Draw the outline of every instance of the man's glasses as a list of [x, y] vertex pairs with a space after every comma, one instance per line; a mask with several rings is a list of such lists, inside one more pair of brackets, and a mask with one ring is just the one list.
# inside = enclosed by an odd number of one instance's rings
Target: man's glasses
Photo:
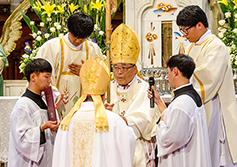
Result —
[[182, 28], [179, 29], [182, 34], [186, 33], [184, 34], [188, 35], [188, 30], [194, 26], [191, 26], [185, 29], [180, 29]]
[[132, 65], [128, 67], [120, 67], [114, 66], [113, 69], [114, 71], [118, 71], [121, 70], [123, 72], [127, 72], [128, 70], [129, 69], [135, 66], [135, 64]]

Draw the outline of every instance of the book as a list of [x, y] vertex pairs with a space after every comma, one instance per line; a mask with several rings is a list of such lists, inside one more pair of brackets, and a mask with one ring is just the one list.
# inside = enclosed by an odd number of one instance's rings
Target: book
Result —
[[48, 109], [48, 116], [50, 121], [57, 121], [56, 111], [55, 106], [53, 95], [52, 88], [50, 85], [49, 87], [45, 87], [44, 89], [45, 97]]

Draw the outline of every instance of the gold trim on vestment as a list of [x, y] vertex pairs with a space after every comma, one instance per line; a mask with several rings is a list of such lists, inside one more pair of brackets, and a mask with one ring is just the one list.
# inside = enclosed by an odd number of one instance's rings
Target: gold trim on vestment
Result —
[[64, 50], [63, 41], [61, 37], [59, 37], [60, 41], [61, 49], [61, 62], [59, 75], [56, 86], [59, 91], [59, 85], [60, 81], [63, 68], [64, 62]]
[[[145, 139], [142, 134], [140, 130], [136, 124], [132, 119], [130, 119], [128, 115], [127, 118], [128, 118], [133, 122], [139, 132], [141, 136], [141, 137]], [[147, 139], [146, 138], [146, 140], [147, 140]]]
[[63, 38], [63, 39], [65, 43], [68, 47], [70, 50], [75, 51], [81, 51], [83, 46], [82, 44], [81, 47], [81, 48], [77, 50], [78, 49], [72, 49], [67, 43], [64, 37]]
[[60, 74], [65, 75], [75, 75], [76, 77], [76, 74], [72, 73], [69, 71], [65, 71]]
[[[194, 71], [193, 74], [194, 76], [198, 82], [200, 86], [201, 94], [201, 98], [204, 104], [205, 98], [205, 92], [204, 85], [200, 79], [199, 79], [195, 73]], [[204, 43], [205, 42], [204, 46], [201, 48], [201, 50], [205, 47], [210, 40], [216, 38], [213, 36], [211, 36], [205, 40], [200, 44], [197, 44], [193, 43], [188, 52], [188, 56], [189, 55], [194, 45], [200, 45]], [[196, 57], [196, 63], [198, 60], [200, 55], [198, 55], [197, 59]]]
[[[74, 51], [81, 51], [83, 46], [82, 46], [80, 50], [75, 50], [71, 48], [70, 47], [67, 43], [64, 38], [59, 37], [60, 41], [61, 49], [61, 61], [60, 70], [56, 86], [57, 88], [58, 89], [59, 89], [60, 79], [61, 79], [61, 75], [77, 75], [75, 74], [74, 74], [69, 71], [63, 71], [64, 61], [64, 41], [65, 43], [69, 48], [70, 49]], [[85, 41], [86, 51], [86, 61], [89, 57], [89, 49], [87, 40]], [[82, 94], [82, 87], [80, 83], [80, 97]]]
[[193, 71], [194, 78], [195, 77], [198, 82], [200, 86], [201, 92], [201, 98], [204, 104], [205, 96], [205, 92], [203, 83], [201, 81]]

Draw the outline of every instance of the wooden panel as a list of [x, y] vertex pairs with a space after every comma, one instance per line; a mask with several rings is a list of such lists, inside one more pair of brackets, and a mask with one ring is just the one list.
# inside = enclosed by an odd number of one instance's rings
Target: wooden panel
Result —
[[162, 21], [162, 66], [165, 67], [166, 67], [166, 63], [170, 57], [171, 55], [172, 57], [172, 22], [170, 21]]

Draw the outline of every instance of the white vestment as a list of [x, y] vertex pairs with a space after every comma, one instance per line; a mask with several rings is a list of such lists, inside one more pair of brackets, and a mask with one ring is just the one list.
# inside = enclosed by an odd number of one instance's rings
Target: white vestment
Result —
[[93, 102], [82, 102], [80, 108], [73, 116], [70, 122], [68, 127], [68, 131], [64, 131], [59, 128], [55, 141], [54, 153], [53, 158], [53, 167], [73, 167], [71, 166], [80, 167], [78, 166], [87, 167], [131, 167], [132, 165], [135, 150], [135, 146], [136, 138], [131, 128], [129, 128], [121, 117], [115, 114], [110, 111], [106, 110], [109, 126], [109, 132], [99, 133], [95, 133], [95, 119], [94, 113], [95, 108]]
[[211, 150], [212, 162], [213, 167], [216, 167], [221, 165], [223, 166], [227, 165], [229, 167], [233, 166], [233, 162], [237, 163], [237, 113], [236, 101], [234, 88], [232, 70], [230, 60], [229, 52], [227, 48], [220, 39], [219, 39], [208, 30], [199, 40], [199, 41], [190, 45], [187, 50], [187, 54], [193, 58], [196, 64], [196, 67], [192, 77], [191, 78], [191, 82], [198, 93], [201, 97], [205, 107], [207, 118], [207, 122], [209, 129], [209, 137]]
[[157, 140], [158, 158], [158, 167], [211, 167], [211, 159], [210, 155], [208, 134], [207, 130], [206, 117], [204, 106], [198, 107], [194, 101], [190, 96], [186, 95], [180, 95], [174, 100], [170, 104], [167, 109], [164, 110], [164, 120], [159, 122], [156, 136]]
[[70, 72], [69, 67], [68, 69], [68, 64], [73, 63], [77, 64], [82, 65], [81, 60], [85, 61], [89, 58], [101, 57], [102, 59], [102, 54], [100, 49], [97, 44], [87, 40], [79, 47], [72, 48], [73, 46], [68, 39], [68, 34], [61, 38], [55, 38], [48, 41], [42, 45], [37, 53], [36, 57], [40, 57], [45, 59], [49, 61], [52, 66], [52, 85], [57, 87], [60, 93], [64, 93], [63, 105], [64, 104], [66, 109], [61, 110], [60, 117], [65, 117], [70, 111], [81, 95], [82, 91], [80, 84], [80, 80], [78, 76]]
[[46, 142], [40, 145], [40, 138], [41, 134], [40, 130], [40, 126], [49, 120], [48, 118], [48, 114], [46, 109], [41, 109], [34, 101], [27, 97], [21, 97], [17, 102], [11, 114], [10, 118], [11, 128], [10, 133], [9, 150], [8, 163], [8, 167], [51, 167], [52, 163], [53, 147], [56, 133], [48, 129], [44, 130]]
[[128, 84], [128, 88], [125, 89], [121, 88], [115, 80], [111, 82], [111, 103], [115, 103], [114, 108], [113, 106], [113, 111], [117, 113], [122, 114], [126, 117], [128, 122], [128, 126], [132, 127], [135, 134], [136, 134], [137, 138], [135, 154], [133, 166], [138, 167], [146, 167], [146, 160], [145, 156], [147, 151], [145, 140], [150, 140], [156, 133], [156, 122], [158, 121], [159, 111], [157, 107], [153, 108], [150, 108], [150, 100], [147, 95], [147, 91], [149, 84], [141, 79], [136, 75], [135, 75], [132, 81]]

